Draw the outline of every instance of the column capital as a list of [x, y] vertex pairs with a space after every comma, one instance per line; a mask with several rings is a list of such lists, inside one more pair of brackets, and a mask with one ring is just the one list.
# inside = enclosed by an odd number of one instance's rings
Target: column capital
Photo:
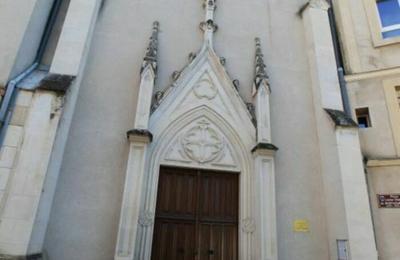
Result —
[[273, 156], [278, 149], [279, 151], [279, 148], [274, 145], [270, 143], [267, 143], [261, 142], [259, 143], [250, 151], [254, 154], [264, 155]]
[[133, 129], [127, 132], [127, 137], [130, 142], [138, 142], [151, 143], [153, 139], [153, 136], [151, 132], [147, 130], [141, 129]]

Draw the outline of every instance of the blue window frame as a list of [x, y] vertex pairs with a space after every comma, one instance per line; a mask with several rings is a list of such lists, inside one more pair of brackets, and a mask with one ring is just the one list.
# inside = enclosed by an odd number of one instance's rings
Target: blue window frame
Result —
[[396, 37], [400, 36], [400, 0], [378, 0], [377, 3], [380, 19], [382, 27], [382, 35], [384, 39], [389, 38]]

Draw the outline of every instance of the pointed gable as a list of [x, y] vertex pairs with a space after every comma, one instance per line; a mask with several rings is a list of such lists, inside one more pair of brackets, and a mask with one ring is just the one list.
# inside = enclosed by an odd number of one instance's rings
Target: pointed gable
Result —
[[181, 72], [179, 77], [172, 87], [167, 90], [158, 107], [153, 113], [152, 118], [158, 118], [163, 114], [167, 114], [171, 119], [176, 118], [191, 110], [201, 106], [206, 106], [225, 118], [230, 121], [236, 121], [244, 126], [254, 130], [250, 114], [247, 109], [246, 105], [240, 96], [221, 63], [219, 58], [211, 48], [208, 46], [203, 48], [199, 55]]

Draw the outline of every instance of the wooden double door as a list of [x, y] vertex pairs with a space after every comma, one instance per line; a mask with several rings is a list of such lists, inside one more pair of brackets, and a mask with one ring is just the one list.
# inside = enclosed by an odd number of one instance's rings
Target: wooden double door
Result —
[[160, 171], [157, 200], [156, 213], [152, 250], [152, 260], [238, 260], [238, 222], [239, 174], [162, 167]]

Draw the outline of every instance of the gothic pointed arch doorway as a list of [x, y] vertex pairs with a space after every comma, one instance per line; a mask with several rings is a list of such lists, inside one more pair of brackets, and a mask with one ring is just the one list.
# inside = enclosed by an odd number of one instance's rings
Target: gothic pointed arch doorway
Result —
[[[230, 223], [236, 231], [236, 237], [232, 236], [231, 243], [236, 248], [229, 250], [237, 252], [237, 259], [248, 259], [253, 252], [252, 248], [257, 240], [252, 238], [255, 231], [255, 210], [252, 198], [254, 189], [251, 173], [254, 169], [252, 155], [250, 151], [251, 143], [250, 134], [247, 144], [242, 141], [247, 139], [243, 132], [237, 132], [215, 111], [205, 106], [201, 106], [185, 112], [164, 126], [162, 119], [157, 119], [158, 113], [153, 113], [150, 123], [154, 139], [147, 152], [148, 164], [146, 170], [147, 174], [144, 182], [141, 211], [136, 244], [136, 259], [150, 259], [154, 252], [154, 243], [159, 243], [157, 236], [158, 220], [165, 216], [166, 220], [177, 222], [177, 228], [182, 227], [182, 222], [175, 221], [182, 218], [178, 211], [171, 217], [157, 210], [165, 202], [160, 202], [160, 198], [165, 198], [164, 189], [169, 189], [172, 193], [178, 191], [179, 182], [185, 182], [177, 177], [181, 173], [183, 179], [188, 178], [184, 173], [185, 171], [196, 179], [198, 187], [208, 188], [207, 180], [213, 179], [214, 189], [234, 189], [227, 187], [233, 185], [233, 180], [237, 186], [234, 193], [228, 192], [224, 194], [224, 199], [229, 196], [231, 201], [236, 198], [232, 204], [222, 201], [213, 200], [208, 202], [223, 203], [216, 208], [217, 212], [224, 207], [235, 207], [226, 216], [221, 215], [219, 220], [210, 216], [193, 211], [196, 207], [206, 205], [199, 200], [207, 198], [204, 196], [214, 197], [203, 190], [197, 202], [187, 205], [193, 212], [191, 218], [201, 224], [215, 224], [219, 221], [226, 224]], [[199, 246], [190, 249], [193, 253], [202, 254], [217, 254], [217, 249], [209, 246], [200, 250]], [[174, 193], [175, 197], [188, 195], [188, 191], [180, 190], [179, 194]], [[167, 168], [174, 177], [166, 178], [164, 172]], [[205, 151], [201, 150], [208, 142], [210, 146]], [[176, 208], [177, 200], [169, 200], [174, 203]], [[181, 251], [182, 247], [174, 249], [174, 251]], [[196, 226], [191, 227], [196, 231]], [[167, 239], [172, 239], [169, 235]]]
[[[130, 148], [121, 213], [115, 260], [188, 259], [202, 260], [214, 255], [219, 260], [277, 259], [275, 196], [274, 152], [278, 149], [270, 141], [269, 102], [269, 85], [259, 39], [256, 40], [256, 70], [254, 84], [255, 111], [249, 111], [224, 67], [224, 62], [213, 50], [213, 34], [217, 27], [213, 21], [215, 1], [207, 0], [204, 5], [206, 12], [206, 20], [200, 24], [204, 32], [203, 46], [197, 55], [192, 55], [189, 64], [181, 71], [174, 74], [172, 85], [156, 95], [155, 102], [151, 102], [157, 68], [157, 44], [158, 22], [154, 27], [149, 47], [142, 67], [140, 89], [134, 129], [128, 132]], [[169, 256], [166, 250], [172, 251]]]

